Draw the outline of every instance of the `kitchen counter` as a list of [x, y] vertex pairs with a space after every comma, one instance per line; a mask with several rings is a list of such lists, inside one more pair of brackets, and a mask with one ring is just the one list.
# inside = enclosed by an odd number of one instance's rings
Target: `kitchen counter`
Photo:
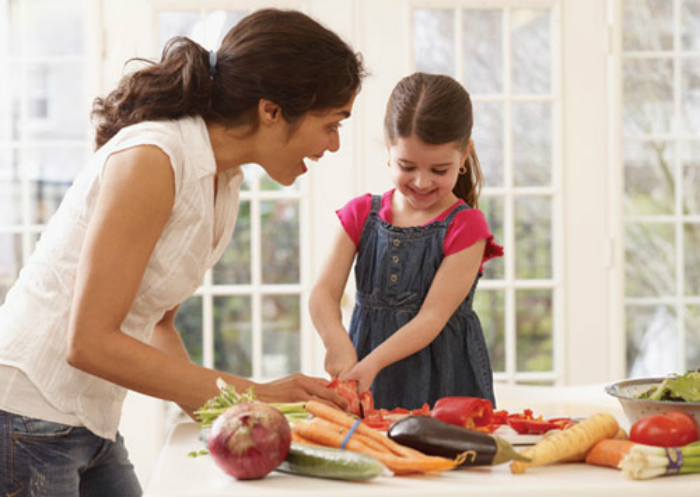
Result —
[[[582, 464], [567, 464], [529, 469], [525, 474], [511, 475], [508, 464], [493, 467], [461, 469], [430, 476], [384, 477], [360, 483], [311, 478], [273, 472], [263, 479], [251, 481], [237, 481], [223, 472], [209, 456], [189, 457], [187, 453], [205, 448], [203, 442], [199, 440], [197, 424], [190, 422], [174, 425], [162, 451], [145, 494], [146, 497], [207, 497], [230, 496], [244, 497], [309, 496], [360, 497], [453, 496], [475, 495], [482, 496], [548, 496], [585, 497], [630, 495], [635, 497], [684, 496], [697, 496], [700, 485], [700, 475], [680, 475], [644, 481], [630, 480], [619, 471]], [[580, 387], [543, 387], [497, 386], [498, 408], [519, 411], [529, 406], [535, 413], [550, 417], [562, 415], [573, 416], [585, 416], [597, 412], [611, 412], [627, 430], [629, 425], [617, 401], [604, 393], [602, 384]]]

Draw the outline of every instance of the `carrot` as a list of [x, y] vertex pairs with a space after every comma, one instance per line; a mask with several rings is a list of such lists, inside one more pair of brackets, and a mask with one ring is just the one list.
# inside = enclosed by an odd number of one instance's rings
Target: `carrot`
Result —
[[[370, 448], [379, 452], [391, 453], [390, 449], [381, 444], [373, 439], [370, 438], [355, 431], [352, 435], [351, 438], [360, 442]], [[349, 430], [344, 427], [332, 423], [321, 418], [314, 418], [309, 422], [310, 426], [318, 426], [326, 430], [330, 430], [340, 434], [344, 437], [346, 437]]]
[[522, 473], [530, 466], [541, 466], [556, 463], [586, 451], [601, 440], [615, 436], [618, 432], [619, 426], [616, 420], [612, 415], [605, 413], [597, 413], [567, 429], [542, 439], [535, 445], [520, 452], [523, 456], [530, 458], [531, 462], [513, 461], [510, 466], [511, 472], [515, 474]]
[[[305, 404], [305, 409], [310, 413], [317, 417], [322, 418], [333, 423], [350, 429], [356, 420], [356, 419], [337, 409], [328, 406], [320, 402], [311, 400]], [[389, 439], [388, 437], [365, 425], [359, 424], [356, 429], [356, 433], [366, 436], [374, 440], [387, 447], [389, 450], [397, 455], [405, 457], [417, 457], [425, 455], [413, 449], [401, 445]]]
[[628, 440], [620, 439], [606, 439], [596, 443], [588, 453], [585, 459], [586, 463], [595, 465], [611, 467], [617, 469], [620, 462], [630, 451], [632, 447], [637, 444]]
[[[396, 474], [428, 473], [445, 471], [452, 469], [462, 462], [461, 460], [452, 460], [440, 457], [422, 455], [420, 458], [414, 458], [402, 457], [387, 453], [374, 450], [355, 438], [355, 433], [346, 443], [344, 448], [376, 458]], [[347, 430], [329, 423], [316, 423], [312, 422], [295, 423], [293, 430], [302, 437], [322, 445], [336, 448], [340, 447], [347, 434]], [[329, 430], [328, 425], [336, 427]]]
[[293, 431], [292, 432], [292, 442], [295, 442], [308, 445], [319, 445], [309, 440], [305, 438]]

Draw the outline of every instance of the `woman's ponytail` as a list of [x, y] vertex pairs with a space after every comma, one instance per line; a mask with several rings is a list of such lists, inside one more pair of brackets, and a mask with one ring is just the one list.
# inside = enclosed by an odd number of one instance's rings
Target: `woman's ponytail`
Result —
[[162, 120], [175, 119], [186, 116], [199, 115], [205, 118], [211, 113], [211, 104], [213, 81], [209, 67], [209, 52], [193, 41], [185, 37], [177, 37], [170, 40], [164, 48], [160, 62], [156, 63], [138, 58], [129, 60], [145, 62], [147, 66], [123, 77], [116, 89], [103, 98], [96, 98], [93, 104], [91, 116], [96, 122], [95, 143], [97, 150], [122, 129], [127, 126], [148, 120]]

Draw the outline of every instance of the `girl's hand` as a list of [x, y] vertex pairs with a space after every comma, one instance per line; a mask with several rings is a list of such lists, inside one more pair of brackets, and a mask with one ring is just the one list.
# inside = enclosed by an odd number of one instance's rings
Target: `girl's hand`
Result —
[[339, 376], [354, 367], [357, 363], [357, 356], [354, 348], [351, 343], [349, 347], [341, 347], [334, 349], [328, 349], [325, 356], [324, 368], [333, 377]]
[[329, 382], [323, 379], [304, 375], [300, 373], [297, 373], [268, 383], [254, 384], [254, 391], [257, 399], [266, 402], [295, 402], [312, 400], [318, 400], [327, 404], [336, 406], [343, 410], [347, 409], [348, 403], [345, 399], [332, 390], [326, 387]]
[[362, 393], [369, 390], [374, 380], [380, 369], [375, 366], [369, 356], [356, 364], [352, 369], [340, 375], [339, 379], [342, 381], [349, 380], [356, 380], [358, 383], [358, 393]]

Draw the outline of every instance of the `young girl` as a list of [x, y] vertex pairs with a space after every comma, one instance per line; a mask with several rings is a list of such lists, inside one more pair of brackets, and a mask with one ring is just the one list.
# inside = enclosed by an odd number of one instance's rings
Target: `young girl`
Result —
[[[475, 290], [484, 262], [503, 253], [502, 248], [494, 243], [483, 214], [476, 208], [482, 177], [471, 136], [473, 120], [470, 96], [460, 84], [448, 76], [416, 73], [400, 81], [390, 96], [384, 122], [389, 158], [388, 164], [394, 188], [380, 196], [367, 194], [352, 200], [337, 212], [341, 225], [331, 254], [311, 295], [310, 308], [312, 319], [326, 347], [325, 369], [332, 375], [339, 375], [341, 380], [357, 380], [360, 393], [371, 387], [377, 407], [414, 409], [450, 395], [477, 396], [494, 401], [491, 366], [480, 322], [472, 307]], [[348, 336], [341, 322], [340, 301], [354, 259], [357, 295]]]

